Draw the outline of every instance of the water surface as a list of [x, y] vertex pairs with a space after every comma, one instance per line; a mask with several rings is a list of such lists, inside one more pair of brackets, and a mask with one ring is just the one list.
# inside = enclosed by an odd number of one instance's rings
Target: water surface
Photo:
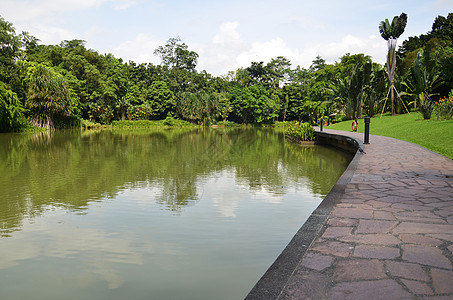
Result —
[[286, 141], [280, 132], [270, 129], [196, 130], [72, 131], [38, 134], [0, 134], [0, 299], [242, 299], [265, 272], [341, 175], [352, 156], [331, 148], [311, 145], [299, 146]]

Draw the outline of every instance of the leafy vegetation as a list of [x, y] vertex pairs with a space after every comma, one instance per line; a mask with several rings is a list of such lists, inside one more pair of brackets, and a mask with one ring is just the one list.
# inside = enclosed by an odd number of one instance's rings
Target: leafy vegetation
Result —
[[396, 52], [397, 40], [403, 33], [407, 24], [407, 16], [404, 12], [399, 17], [395, 16], [390, 24], [388, 19], [380, 23], [379, 28], [381, 35], [387, 42], [388, 47], [387, 62], [387, 68], [390, 84], [389, 88], [391, 95], [391, 111], [392, 115], [396, 114], [395, 108], [394, 97], [395, 85], [394, 80], [396, 68], [396, 60], [397, 62]]
[[452, 90], [449, 95], [449, 96], [439, 100], [439, 101], [435, 103], [435, 107], [434, 110], [438, 120], [451, 120], [453, 117], [453, 90]]
[[[83, 40], [66, 40], [57, 45], [41, 45], [38, 39], [25, 32], [17, 35], [12, 24], [0, 17], [0, 131], [18, 131], [32, 125], [48, 128], [95, 127], [99, 125], [126, 124], [121, 121], [140, 121], [135, 125], [129, 122], [127, 126], [139, 126], [157, 123], [144, 121], [166, 120], [167, 126], [171, 123], [180, 126], [176, 119], [203, 126], [218, 124], [229, 125], [233, 123], [266, 126], [278, 122], [297, 121], [315, 124], [321, 119], [336, 113], [339, 119], [354, 119], [386, 112], [401, 114], [411, 109], [421, 111], [428, 120], [433, 113], [440, 119], [448, 119], [448, 101], [444, 101], [453, 87], [453, 13], [435, 18], [431, 31], [418, 37], [409, 37], [396, 52], [396, 40], [404, 31], [408, 18], [404, 13], [393, 18], [392, 22], [385, 20], [376, 28], [389, 43], [387, 67], [378, 64], [365, 54], [345, 54], [334, 64], [327, 64], [323, 58], [317, 56], [309, 68], [293, 67], [290, 60], [279, 55], [268, 62], [252, 62], [250, 66], [237, 69], [217, 78], [204, 71], [196, 71], [199, 55], [178, 37], [169, 39], [166, 44], [155, 49], [154, 54], [161, 58], [161, 64], [125, 62], [111, 54], [101, 54], [91, 49], [87, 49]], [[392, 100], [388, 102], [389, 93]]]
[[134, 121], [128, 120], [112, 121], [112, 127], [117, 128], [138, 128], [161, 127], [195, 127], [195, 124], [182, 120], [178, 120], [171, 117], [167, 117], [166, 119], [162, 120], [144, 120]]
[[311, 124], [307, 123], [303, 123], [299, 124], [296, 122], [291, 122], [286, 129], [285, 134], [290, 137], [300, 141], [314, 141], [315, 139], [315, 131], [311, 125]]

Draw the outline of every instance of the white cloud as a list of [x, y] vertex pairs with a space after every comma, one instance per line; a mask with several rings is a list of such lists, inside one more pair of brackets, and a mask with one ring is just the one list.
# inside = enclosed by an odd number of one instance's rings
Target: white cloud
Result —
[[293, 68], [299, 65], [308, 69], [314, 59], [319, 55], [329, 63], [333, 63], [346, 53], [354, 54], [363, 53], [372, 57], [375, 62], [384, 63], [387, 50], [385, 41], [376, 35], [371, 35], [366, 37], [362, 37], [350, 34], [344, 36], [340, 39], [335, 41], [317, 42], [309, 42], [302, 44], [300, 48], [296, 47], [290, 47], [284, 39], [280, 37], [275, 37], [269, 40], [261, 42], [254, 41], [250, 42], [245, 41], [241, 36], [239, 29], [239, 22], [227, 22], [220, 25], [217, 32], [212, 39], [210, 43], [204, 44], [197, 44], [194, 49], [200, 56], [198, 68], [200, 70], [205, 69], [213, 75], [220, 75], [225, 74], [229, 71], [234, 71], [241, 67], [246, 67], [250, 66], [251, 62], [258, 62], [263, 61], [266, 63], [278, 56], [284, 56], [290, 60]]
[[5, 15], [14, 17], [15, 21], [23, 22], [28, 24], [40, 21], [41, 22], [45, 22], [50, 21], [61, 13], [88, 9], [94, 7], [98, 7], [104, 2], [112, 0], [65, 0], [63, 4], [61, 0], [42, 0], [28, 1], [2, 0], [2, 7], [5, 11]]
[[29, 31], [32, 35], [36, 37], [40, 40], [42, 44], [58, 44], [64, 40], [70, 40], [80, 38], [74, 33], [63, 28], [51, 26], [44, 24], [38, 24], [29, 30], [23, 29], [25, 31]]
[[237, 45], [239, 41], [240, 43], [240, 34], [235, 30], [239, 27], [239, 22], [228, 22], [220, 25], [219, 29], [221, 29], [219, 33], [215, 35], [212, 41], [214, 44], [225, 45], [232, 45], [230, 44]]
[[113, 6], [115, 10], [124, 10], [136, 5], [137, 4], [135, 1], [125, 0], [115, 0], [117, 1], [113, 1]]
[[332, 42], [325, 45], [321, 45], [318, 47], [319, 51], [318, 52], [321, 57], [325, 59], [328, 63], [332, 63], [339, 60], [339, 56], [340, 57], [347, 53], [353, 54], [362, 53], [371, 56], [373, 60], [380, 63], [384, 63], [387, 50], [386, 42], [379, 37], [373, 35], [366, 37], [359, 37], [351, 35], [346, 35], [339, 41]]
[[[268, 62], [272, 58], [282, 55], [291, 60], [293, 66], [309, 67], [317, 55], [321, 55], [328, 63], [333, 63], [346, 53], [362, 53], [372, 56], [374, 61], [384, 64], [387, 46], [377, 33], [377, 25], [390, 5], [398, 5], [387, 0], [378, 5], [371, 1], [354, 11], [347, 9], [335, 2], [328, 0], [317, 3], [307, 2], [296, 3], [289, 9], [284, 5], [263, 6], [262, 13], [273, 15], [272, 22], [260, 15], [246, 14], [248, 8], [255, 7], [249, 3], [240, 14], [232, 8], [234, 3], [221, 5], [225, 9], [213, 11], [205, 5], [198, 7], [196, 3], [189, 6], [176, 1], [171, 2], [134, 0], [40, 0], [2, 0], [2, 16], [8, 21], [13, 23], [18, 34], [24, 30], [37, 37], [45, 44], [59, 44], [62, 40], [81, 39], [86, 40], [96, 50], [102, 53], [111, 52], [127, 61], [159, 63], [159, 59], [152, 53], [157, 46], [165, 44], [164, 37], [179, 35], [191, 36], [193, 40], [185, 40], [191, 50], [196, 51], [199, 55], [198, 71], [205, 70], [214, 75], [221, 75], [241, 67], [248, 67], [252, 61]], [[417, 35], [429, 30], [435, 15], [440, 14], [445, 15], [444, 10], [453, 6], [453, 0], [431, 0], [424, 3], [418, 0], [414, 7], [404, 11], [411, 17], [405, 35]], [[366, 19], [360, 19], [360, 26], [348, 20], [353, 20], [358, 15], [366, 15]], [[325, 10], [325, 18], [317, 18], [320, 7]], [[181, 7], [190, 7], [190, 11], [178, 12]], [[217, 27], [215, 34], [210, 31], [211, 27]], [[367, 36], [374, 32], [379, 36]], [[423, 15], [417, 12], [423, 8]], [[426, 9], [431, 9], [430, 14], [426, 13]], [[220, 24], [218, 20], [227, 21]], [[173, 14], [167, 15], [170, 10]]]
[[241, 37], [240, 33], [237, 30], [240, 24], [239, 22], [225, 22], [220, 25], [218, 33], [213, 37], [211, 41], [205, 44], [198, 44], [194, 45], [194, 49], [199, 55], [199, 63], [197, 69], [201, 70], [206, 69], [210, 74], [217, 75], [225, 74], [229, 71], [236, 70], [240, 65], [235, 61], [235, 57], [240, 53], [246, 50], [250, 46]]
[[446, 8], [451, 10], [451, 9], [453, 6], [453, 0], [437, 0], [435, 3], [436, 6], [442, 8]]
[[237, 58], [237, 62], [241, 65], [249, 65], [251, 61], [255, 62], [266, 61], [264, 62], [270, 61], [270, 59], [278, 56], [293, 57], [298, 55], [297, 50], [295, 51], [289, 48], [284, 41], [280, 38], [275, 38], [271, 40], [263, 43], [253, 43], [251, 47], [248, 51], [242, 52]]
[[141, 33], [136, 36], [134, 40], [127, 41], [109, 50], [109, 52], [113, 53], [117, 57], [121, 57], [125, 62], [131, 60], [137, 63], [148, 63], [159, 64], [160, 62], [158, 57], [153, 54], [154, 50], [159, 46], [164, 44], [162, 42], [154, 39], [143, 33]]

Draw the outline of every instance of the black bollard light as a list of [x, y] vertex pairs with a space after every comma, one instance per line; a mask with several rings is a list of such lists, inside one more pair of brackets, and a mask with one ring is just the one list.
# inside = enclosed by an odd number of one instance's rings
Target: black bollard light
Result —
[[320, 123], [320, 131], [323, 131], [323, 120], [324, 122], [323, 118], [321, 118]]
[[364, 119], [365, 126], [364, 137], [364, 144], [369, 144], [369, 130], [370, 122], [370, 118], [369, 116], [365, 116]]

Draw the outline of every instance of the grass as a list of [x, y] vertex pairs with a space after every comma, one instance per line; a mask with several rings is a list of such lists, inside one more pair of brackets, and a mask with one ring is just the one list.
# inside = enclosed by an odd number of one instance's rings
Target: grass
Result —
[[[409, 116], [408, 114], [393, 116], [385, 115], [381, 118], [378, 116], [372, 118], [370, 124], [370, 134], [390, 137], [411, 142], [419, 145], [453, 159], [453, 120], [442, 121], [434, 120], [423, 120], [421, 114], [413, 112]], [[326, 128], [337, 130], [351, 131], [351, 127], [352, 121], [346, 121], [333, 124]], [[359, 120], [358, 132], [364, 132], [364, 120]]]

